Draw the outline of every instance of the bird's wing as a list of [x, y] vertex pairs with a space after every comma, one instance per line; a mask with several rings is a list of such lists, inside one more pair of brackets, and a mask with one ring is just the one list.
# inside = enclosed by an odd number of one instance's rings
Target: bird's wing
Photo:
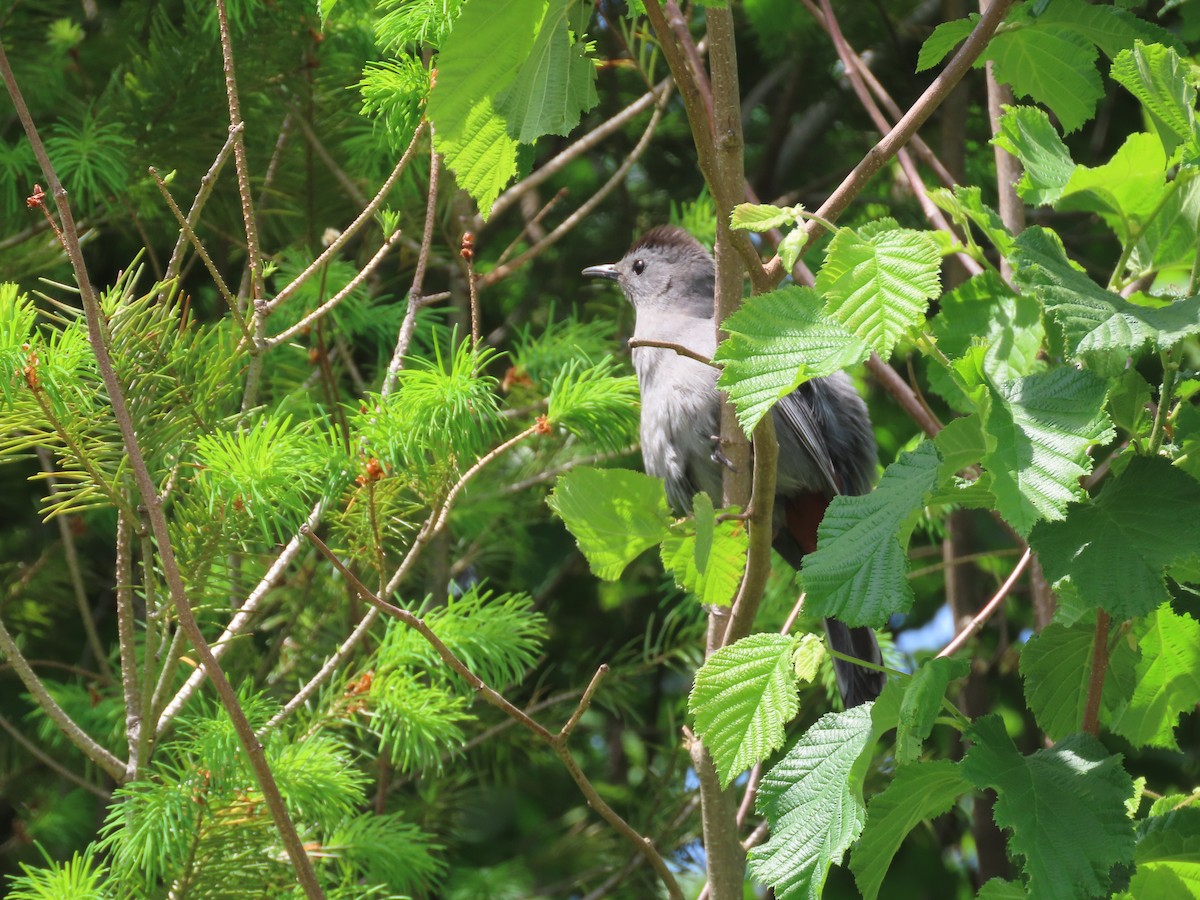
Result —
[[809, 455], [828, 495], [832, 496], [841, 493], [835, 471], [823, 433], [822, 423], [818, 419], [811, 405], [803, 395], [802, 387], [782, 398], [775, 407], [777, 424], [789, 429]]

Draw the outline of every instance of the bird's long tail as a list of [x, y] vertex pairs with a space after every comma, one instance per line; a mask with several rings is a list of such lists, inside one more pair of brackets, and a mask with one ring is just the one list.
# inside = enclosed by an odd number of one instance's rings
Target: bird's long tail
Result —
[[[872, 700], [879, 696], [886, 682], [885, 673], [835, 658], [834, 667], [839, 689], [846, 707], [850, 708]], [[830, 647], [840, 653], [878, 665], [882, 665], [882, 656], [878, 642], [872, 629], [865, 627], [850, 627], [834, 619], [826, 618], [824, 624]]]

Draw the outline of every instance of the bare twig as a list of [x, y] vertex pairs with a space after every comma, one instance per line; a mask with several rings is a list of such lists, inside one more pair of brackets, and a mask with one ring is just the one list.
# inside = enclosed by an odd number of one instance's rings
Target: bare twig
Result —
[[88, 758], [119, 783], [123, 783], [126, 775], [126, 767], [119, 759], [88, 735], [56, 702], [38, 676], [34, 673], [1, 619], [0, 622], [0, 653], [8, 659], [13, 669], [40, 708], [69, 740]]
[[332, 260], [341, 249], [373, 216], [387, 197], [396, 182], [415, 155], [424, 132], [424, 121], [417, 128], [407, 148], [401, 158], [377, 193], [361, 212], [316, 259], [270, 300], [265, 303], [266, 312], [271, 312], [293, 295], [298, 289]]
[[1099, 733], [1099, 716], [1104, 682], [1108, 666], [1108, 639], [1110, 624], [1110, 615], [1101, 608], [1097, 613], [1087, 697], [1081, 726], [1082, 730], [1094, 736]]
[[665, 349], [670, 350], [681, 356], [689, 358], [713, 368], [719, 368], [710, 358], [679, 343], [667, 341], [650, 339], [633, 338], [628, 340], [627, 344], [632, 350], [643, 347]]
[[[369, 590], [314, 533], [307, 532], [308, 538], [351, 584], [363, 600], [395, 617], [417, 632], [427, 641], [442, 660], [471, 686], [479, 696], [520, 724], [553, 749], [593, 809], [645, 857], [658, 874], [672, 898], [683, 898], [682, 893], [672, 873], [649, 839], [642, 836], [605, 802], [578, 765], [566, 744], [575, 717], [557, 734], [552, 733], [488, 685], [464, 664], [424, 621], [409, 611], [386, 602]], [[587, 692], [593, 691], [607, 668], [601, 666]], [[581, 699], [580, 708], [586, 707]]]
[[534, 486], [554, 479], [566, 472], [580, 466], [587, 466], [628, 455], [637, 451], [639, 445], [633, 444], [614, 452], [604, 452], [569, 460], [560, 465], [545, 470], [524, 480], [507, 485], [503, 489], [503, 493], [507, 494], [520, 492]]
[[123, 511], [118, 511], [115, 572], [117, 613], [128, 753], [125, 781], [134, 781], [139, 777], [142, 764], [143, 699], [139, 682], [137, 661], [132, 576], [132, 539], [129, 519]]
[[[221, 169], [232, 151], [235, 138], [244, 128], [240, 123], [237, 127], [231, 127], [225, 143], [212, 164], [200, 181], [200, 185], [186, 219], [189, 228], [194, 229], [199, 219], [200, 214], [214, 188]], [[188, 238], [182, 229], [164, 273], [164, 281], [170, 281], [178, 275], [181, 268], [184, 248], [187, 244]]]
[[939, 433], [943, 426], [930, 412], [913, 390], [896, 371], [876, 354], [872, 353], [866, 364], [866, 368], [925, 432], [929, 437], [934, 437]]
[[400, 235], [400, 231], [396, 231], [385, 240], [378, 251], [344, 287], [322, 304], [290, 327], [278, 334], [266, 339], [265, 346], [271, 348], [290, 340], [293, 336], [310, 327], [331, 311], [356, 289], [378, 266], [394, 246]]
[[23, 734], [4, 716], [0, 714], [0, 726], [11, 735], [14, 740], [19, 744], [32, 756], [44, 765], [78, 786], [106, 801], [111, 798], [111, 793], [99, 786], [94, 784], [72, 771], [52, 756], [40, 748]]
[[1004, 601], [1015, 583], [1030, 561], [1033, 552], [1027, 547], [1023, 554], [1012, 571], [991, 599], [985, 604], [971, 621], [937, 654], [938, 658], [951, 656], [959, 650], [974, 634], [978, 632]]
[[585, 690], [575, 710], [569, 719], [562, 727], [556, 738], [558, 742], [564, 742], [569, 739], [570, 735], [590, 705], [593, 696], [602, 681], [610, 672], [610, 667], [606, 664], [602, 664], [597, 670], [588, 686]]
[[[993, 0], [961, 47], [921, 96], [898, 121], [894, 128], [871, 149], [818, 210], [818, 217], [834, 222], [870, 180], [911, 138], [949, 94], [981, 54], [1012, 5], [1013, 0]], [[768, 274], [776, 284], [786, 276], [780, 259], [777, 255], [766, 267]], [[825, 228], [812, 219], [807, 225], [808, 247]]]

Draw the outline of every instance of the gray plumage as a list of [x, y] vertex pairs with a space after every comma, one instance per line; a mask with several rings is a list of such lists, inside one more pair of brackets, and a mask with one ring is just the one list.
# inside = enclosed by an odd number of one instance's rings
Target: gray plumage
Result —
[[[839, 493], [858, 494], [869, 492], [877, 458], [867, 407], [844, 372], [807, 382], [776, 404], [772, 413], [779, 447], [773, 547], [798, 570], [803, 554], [815, 548], [816, 525], [829, 499]], [[640, 435], [646, 472], [664, 480], [669, 501], [678, 512], [689, 512], [694, 494], [704, 492], [721, 505], [722, 468], [715, 441], [719, 431], [720, 396], [716, 387], [717, 369], [666, 348], [637, 347], [631, 352], [642, 398]], [[717, 350], [714, 321], [714, 261], [707, 251], [686, 230], [662, 225], [641, 236], [618, 263], [587, 268], [582, 274], [616, 280], [635, 310], [634, 338], [677, 343], [709, 359]], [[839, 686], [848, 707], [876, 697], [884, 684], [880, 673], [835, 660]], [[848, 628], [833, 620], [825, 621], [833, 649], [879, 664], [879, 646], [869, 628]]]

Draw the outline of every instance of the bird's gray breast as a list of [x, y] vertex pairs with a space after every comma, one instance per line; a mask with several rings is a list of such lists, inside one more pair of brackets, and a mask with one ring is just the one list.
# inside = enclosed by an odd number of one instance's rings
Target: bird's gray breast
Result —
[[[669, 349], [638, 347], [633, 350], [633, 362], [638, 378], [642, 402], [640, 435], [645, 468], [650, 475], [663, 478], [670, 503], [677, 511], [690, 511], [694, 494], [703, 491], [720, 505], [722, 476], [719, 465], [713, 458], [714, 438], [719, 432], [720, 399], [716, 388], [717, 370], [708, 365], [680, 355]], [[652, 339], [677, 342], [707, 356], [713, 352], [715, 337], [702, 341], [694, 329], [692, 342], [677, 336], [654, 335]], [[711, 320], [704, 323], [711, 333]], [[645, 339], [651, 335], [634, 334]]]

